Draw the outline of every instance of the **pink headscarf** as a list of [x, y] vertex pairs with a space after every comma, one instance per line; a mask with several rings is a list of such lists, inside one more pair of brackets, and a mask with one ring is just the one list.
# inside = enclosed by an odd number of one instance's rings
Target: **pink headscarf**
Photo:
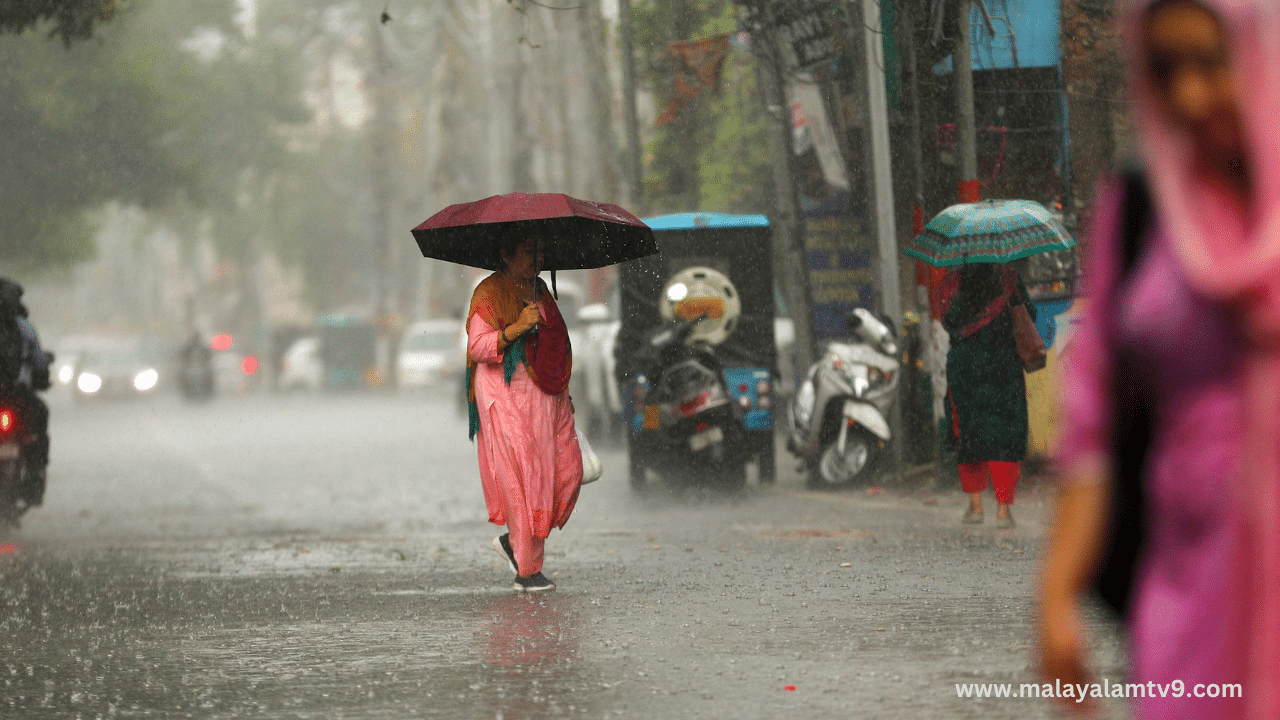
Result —
[[1129, 49], [1137, 126], [1157, 209], [1172, 237], [1179, 261], [1193, 287], [1210, 299], [1236, 309], [1249, 344], [1246, 366], [1248, 429], [1243, 470], [1235, 499], [1239, 510], [1242, 556], [1237, 567], [1228, 569], [1237, 585], [1239, 605], [1228, 612], [1240, 623], [1248, 653], [1245, 698], [1250, 718], [1280, 719], [1280, 126], [1280, 3], [1276, 0], [1196, 0], [1217, 15], [1228, 35], [1228, 49], [1236, 79], [1252, 192], [1249, 207], [1242, 207], [1221, 186], [1199, 173], [1193, 160], [1193, 148], [1183, 132], [1169, 124], [1157, 106], [1143, 63], [1143, 12], [1152, 0], [1130, 2], [1122, 25]]

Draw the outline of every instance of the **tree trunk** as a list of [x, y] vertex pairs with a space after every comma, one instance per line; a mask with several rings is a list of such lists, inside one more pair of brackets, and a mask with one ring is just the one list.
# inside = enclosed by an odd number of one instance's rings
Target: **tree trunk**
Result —
[[592, 190], [595, 199], [618, 203], [619, 168], [611, 106], [612, 92], [605, 55], [605, 31], [601, 13], [600, 0], [580, 0], [579, 25], [585, 61], [584, 65], [589, 93], [589, 121], [594, 132], [592, 156], [594, 160], [596, 181]]

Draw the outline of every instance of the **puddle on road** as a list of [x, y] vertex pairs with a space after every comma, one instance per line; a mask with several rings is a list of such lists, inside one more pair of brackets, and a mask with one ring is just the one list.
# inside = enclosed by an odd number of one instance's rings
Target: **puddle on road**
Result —
[[[600, 684], [578, 658], [577, 600], [565, 597], [531, 598], [458, 588], [471, 598], [429, 606], [429, 621], [394, 620], [348, 624], [326, 623], [262, 626], [199, 633], [178, 641], [167, 661], [182, 669], [181, 688], [199, 689], [205, 701], [221, 715], [258, 714], [273, 708], [298, 717], [321, 717], [336, 706], [353, 716], [498, 717], [558, 717], [581, 714], [591, 702], [588, 690]], [[451, 594], [416, 590], [399, 590], [374, 593], [386, 596], [411, 596], [415, 594]]]
[[[513, 595], [508, 581], [494, 582], [484, 573], [436, 573], [426, 576], [435, 586], [376, 573], [307, 576], [183, 578], [136, 565], [132, 555], [111, 553], [72, 565], [36, 554], [28, 565], [11, 568], [0, 588], [0, 717], [190, 716], [210, 718], [409, 718], [551, 718], [601, 714], [601, 668], [580, 651], [584, 599], [569, 594], [535, 597]], [[56, 595], [32, 598], [30, 590], [57, 586]]]
[[450, 596], [459, 595], [482, 596], [511, 596], [512, 590], [506, 587], [441, 587], [441, 588], [401, 590], [393, 591], [374, 591], [369, 595], [378, 596]]

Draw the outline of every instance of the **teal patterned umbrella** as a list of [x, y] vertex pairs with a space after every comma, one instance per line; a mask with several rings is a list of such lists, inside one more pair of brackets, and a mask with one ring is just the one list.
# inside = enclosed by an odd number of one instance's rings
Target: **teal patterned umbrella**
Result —
[[934, 217], [904, 251], [906, 255], [919, 259], [935, 267], [957, 266], [967, 263], [1006, 263], [1036, 254], [1069, 249], [1077, 245], [1058, 220], [1041, 204], [1026, 200], [988, 200], [950, 206]]

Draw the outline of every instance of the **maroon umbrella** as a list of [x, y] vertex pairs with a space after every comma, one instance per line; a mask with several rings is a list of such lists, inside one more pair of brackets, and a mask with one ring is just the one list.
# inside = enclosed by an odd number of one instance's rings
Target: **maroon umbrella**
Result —
[[412, 233], [425, 257], [493, 270], [499, 269], [497, 250], [499, 242], [507, 233], [538, 234], [545, 259], [543, 269], [552, 271], [597, 268], [659, 253], [651, 228], [618, 205], [581, 200], [557, 193], [512, 193], [447, 207], [413, 229]]

